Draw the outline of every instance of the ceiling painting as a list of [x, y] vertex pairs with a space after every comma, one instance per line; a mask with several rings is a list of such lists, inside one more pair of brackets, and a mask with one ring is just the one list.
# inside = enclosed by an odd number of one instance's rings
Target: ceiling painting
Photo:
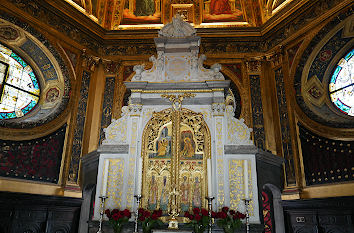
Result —
[[107, 30], [138, 29], [143, 29], [160, 28], [165, 23], [169, 22], [175, 14], [179, 14], [186, 22], [193, 23], [196, 28], [232, 27], [243, 26], [259, 26], [273, 16], [277, 12], [293, 0], [54, 0], [57, 1], [65, 1], [87, 16], [95, 22]]
[[149, 24], [157, 24], [161, 23], [161, 0], [125, 0], [125, 3], [123, 11], [123, 18], [121, 22], [122, 25], [126, 25]]
[[245, 21], [245, 19], [240, 0], [204, 0], [203, 5], [204, 6], [203, 13], [203, 22], [240, 22]]

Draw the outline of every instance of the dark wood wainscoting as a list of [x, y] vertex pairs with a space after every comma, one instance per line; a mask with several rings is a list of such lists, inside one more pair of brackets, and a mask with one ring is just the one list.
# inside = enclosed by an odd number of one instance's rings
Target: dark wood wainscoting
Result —
[[340, 197], [336, 198], [317, 199], [305, 200], [282, 201], [284, 212], [287, 229], [287, 233], [354, 233], [353, 221], [354, 217], [354, 197]]
[[78, 231], [81, 204], [82, 200], [78, 198], [74, 198], [26, 194], [4, 192], [0, 192], [0, 233], [77, 233]]

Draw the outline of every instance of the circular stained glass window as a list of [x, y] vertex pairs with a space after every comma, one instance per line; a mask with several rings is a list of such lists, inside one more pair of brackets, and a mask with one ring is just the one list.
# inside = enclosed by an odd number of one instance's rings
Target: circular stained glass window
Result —
[[20, 57], [10, 49], [1, 44], [0, 45], [0, 115], [0, 120], [7, 119], [12, 119], [22, 117], [29, 113], [38, 103], [40, 95], [40, 89], [38, 81], [31, 67]]
[[334, 71], [329, 84], [329, 92], [331, 100], [338, 110], [339, 109], [342, 113], [350, 116], [354, 116], [354, 55], [354, 49], [353, 49], [343, 57], [338, 63]]

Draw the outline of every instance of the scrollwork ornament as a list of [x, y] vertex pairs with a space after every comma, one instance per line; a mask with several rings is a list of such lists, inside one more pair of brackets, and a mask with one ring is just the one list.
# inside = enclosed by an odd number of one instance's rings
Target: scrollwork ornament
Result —
[[111, 123], [108, 127], [103, 129], [103, 130], [105, 134], [105, 140], [103, 140], [102, 144], [126, 144], [127, 142], [127, 132], [128, 116], [129, 108], [125, 105], [122, 109], [122, 114], [121, 118], [117, 119], [112, 119]]
[[229, 105], [225, 107], [227, 108], [226, 109], [225, 113], [227, 125], [227, 135], [226, 140], [227, 144], [234, 145], [253, 145], [253, 143], [250, 139], [250, 134], [252, 131], [252, 129], [247, 127], [248, 126], [244, 123], [244, 119], [238, 119], [234, 117], [234, 111], [233, 106]]

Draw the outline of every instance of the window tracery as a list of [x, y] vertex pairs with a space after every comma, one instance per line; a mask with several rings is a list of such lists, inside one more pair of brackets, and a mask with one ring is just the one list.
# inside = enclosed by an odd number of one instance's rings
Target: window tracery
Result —
[[333, 103], [341, 112], [350, 116], [354, 116], [354, 55], [354, 49], [353, 49], [348, 53], [338, 62], [336, 67], [331, 77], [329, 85], [329, 92], [330, 98]]
[[24, 60], [10, 49], [0, 43], [0, 120], [12, 119], [22, 117], [29, 113], [36, 106], [39, 101], [40, 95], [40, 88], [38, 80], [31, 66], [27, 64]]

